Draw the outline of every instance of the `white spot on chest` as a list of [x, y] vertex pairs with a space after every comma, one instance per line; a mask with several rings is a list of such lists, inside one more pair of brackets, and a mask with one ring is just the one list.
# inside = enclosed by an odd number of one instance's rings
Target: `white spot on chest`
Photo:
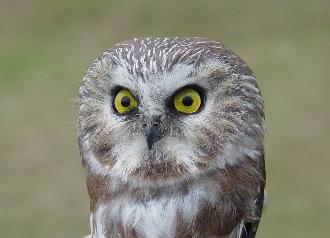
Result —
[[122, 218], [122, 222], [126, 228], [133, 227], [137, 229], [138, 233], [143, 234], [143, 237], [149, 238], [158, 237], [174, 237], [174, 234], [176, 226], [176, 211], [178, 206], [174, 199], [165, 200], [164, 198], [160, 200], [147, 202], [147, 203], [143, 205], [133, 204], [125, 204], [122, 208], [121, 212]]
[[[206, 199], [211, 200], [215, 198], [204, 192], [198, 189], [184, 196], [172, 197], [164, 197], [157, 199], [144, 202], [143, 203], [137, 202], [132, 198], [119, 198], [99, 207], [94, 216], [96, 227], [95, 231], [100, 231], [109, 225], [103, 223], [106, 221], [119, 222], [123, 228], [125, 233], [133, 229], [139, 234], [139, 237], [150, 238], [160, 237], [165, 238], [175, 237], [175, 234], [177, 226], [177, 215], [179, 214], [185, 224], [192, 224], [193, 220], [197, 213], [201, 201]], [[102, 235], [95, 237], [103, 237]]]

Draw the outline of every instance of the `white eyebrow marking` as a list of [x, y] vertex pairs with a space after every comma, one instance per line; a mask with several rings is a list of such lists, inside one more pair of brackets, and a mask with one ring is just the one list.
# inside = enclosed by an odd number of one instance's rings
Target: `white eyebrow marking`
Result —
[[139, 88], [138, 85], [138, 80], [133, 78], [133, 76], [124, 68], [120, 66], [118, 66], [112, 71], [111, 76], [111, 84], [118, 85], [131, 90], [131, 91], [135, 91], [132, 89], [136, 89]]

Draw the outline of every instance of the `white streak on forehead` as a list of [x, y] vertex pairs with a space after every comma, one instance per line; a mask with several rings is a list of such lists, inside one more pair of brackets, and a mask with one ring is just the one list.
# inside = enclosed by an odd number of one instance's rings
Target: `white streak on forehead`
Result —
[[158, 87], [162, 90], [164, 94], [170, 94], [181, 87], [189, 84], [193, 84], [195, 80], [192, 78], [187, 76], [193, 71], [194, 67], [193, 65], [188, 65], [180, 64], [175, 67], [174, 67], [172, 72], [164, 74], [157, 83]]
[[119, 66], [115, 68], [111, 74], [112, 79], [111, 77], [112, 84], [121, 86], [129, 89], [133, 89], [136, 88], [137, 84], [137, 79], [133, 78], [133, 76], [129, 73], [127, 69], [121, 66]]
[[[175, 67], [172, 72], [164, 74], [164, 75], [158, 83], [158, 87], [165, 91], [167, 93], [171, 93], [183, 86], [191, 84], [197, 84], [197, 83], [201, 86], [206, 86], [208, 80], [200, 80], [203, 79], [207, 79], [212, 72], [216, 70], [220, 70], [227, 73], [230, 68], [229, 66], [221, 62], [211, 60], [206, 62], [201, 65], [196, 69], [194, 65], [179, 64]], [[195, 76], [189, 76], [194, 70], [198, 70]]]

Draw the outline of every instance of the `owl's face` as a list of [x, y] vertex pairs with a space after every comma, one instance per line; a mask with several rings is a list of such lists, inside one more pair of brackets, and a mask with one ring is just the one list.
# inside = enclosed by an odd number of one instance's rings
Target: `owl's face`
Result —
[[241, 163], [244, 154], [253, 157], [255, 153], [259, 153], [263, 132], [262, 120], [263, 114], [262, 100], [252, 72], [238, 57], [218, 43], [198, 38], [154, 38], [150, 39], [137, 39], [119, 44], [105, 53], [95, 62], [86, 75], [80, 87], [78, 103], [79, 107], [78, 132], [81, 151], [85, 164], [100, 174], [107, 175], [126, 181], [173, 181], [185, 179], [206, 173], [211, 170], [222, 168], [229, 164]]

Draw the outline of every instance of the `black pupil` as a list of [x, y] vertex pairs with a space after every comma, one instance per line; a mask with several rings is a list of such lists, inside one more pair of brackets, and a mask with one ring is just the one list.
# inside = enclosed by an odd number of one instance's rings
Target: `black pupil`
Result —
[[121, 105], [124, 107], [128, 107], [130, 104], [130, 98], [128, 96], [124, 96], [121, 100]]
[[193, 104], [193, 100], [191, 96], [184, 96], [182, 100], [183, 105], [186, 106], [191, 106]]

